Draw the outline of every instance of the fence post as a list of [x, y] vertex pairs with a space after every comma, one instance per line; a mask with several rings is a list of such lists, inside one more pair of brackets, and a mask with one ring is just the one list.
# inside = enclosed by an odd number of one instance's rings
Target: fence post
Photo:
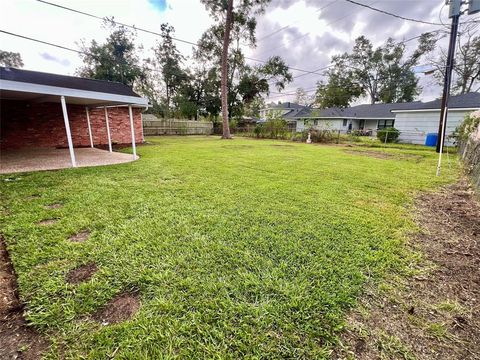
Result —
[[340, 130], [338, 130], [337, 138], [337, 142], [335, 143], [339, 144], [340, 134]]
[[388, 133], [389, 133], [387, 129], [384, 143], [386, 144], [387, 142], [388, 137]]

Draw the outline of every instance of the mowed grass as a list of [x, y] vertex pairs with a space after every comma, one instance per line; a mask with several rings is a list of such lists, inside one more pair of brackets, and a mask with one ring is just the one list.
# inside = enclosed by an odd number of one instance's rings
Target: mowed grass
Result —
[[[414, 229], [410, 207], [416, 192], [435, 188], [456, 178], [457, 167], [445, 168], [441, 178], [435, 177], [436, 156], [433, 150], [378, 149], [391, 155], [388, 159], [351, 154], [360, 148], [312, 145], [266, 140], [239, 139], [224, 141], [214, 137], [166, 137], [147, 139], [153, 144], [139, 147], [140, 161], [112, 166], [2, 176], [2, 231], [17, 273], [21, 299], [25, 301], [28, 320], [53, 340], [48, 358], [129, 359], [211, 358], [226, 359], [251, 358], [327, 358], [343, 325], [344, 312], [353, 305], [366, 282], [379, 281], [386, 274], [407, 271], [411, 256], [404, 246], [407, 232]], [[141, 308], [133, 318], [120, 324], [104, 326], [94, 321], [92, 315], [118, 293], [139, 292]], [[69, 285], [64, 278], [70, 270], [90, 262], [96, 263], [99, 269], [90, 281]], [[90, 239], [82, 243], [70, 242], [68, 236], [84, 230], [91, 231]], [[57, 224], [38, 226], [40, 220], [58, 218]], [[64, 207], [50, 209], [45, 206], [60, 202]]]

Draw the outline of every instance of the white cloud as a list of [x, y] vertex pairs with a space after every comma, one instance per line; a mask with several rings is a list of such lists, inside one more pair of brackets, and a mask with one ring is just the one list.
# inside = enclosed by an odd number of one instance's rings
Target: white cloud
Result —
[[[273, 55], [281, 55], [291, 67], [312, 70], [328, 65], [331, 56], [351, 49], [355, 38], [364, 34], [377, 46], [384, 42], [389, 36], [399, 40], [415, 36], [438, 27], [403, 21], [342, 1], [294, 0], [273, 0], [264, 15], [258, 17], [257, 38], [269, 37], [258, 43], [257, 49], [246, 49], [246, 56], [264, 60]], [[167, 0], [167, 5], [162, 12], [148, 0], [51, 0], [59, 4], [100, 16], [114, 16], [115, 20], [159, 32], [161, 23], [168, 22], [176, 28], [175, 37], [195, 42], [213, 22], [199, 0]], [[93, 39], [103, 43], [108, 34], [99, 20], [31, 0], [4, 1], [0, 15], [0, 29], [78, 49], [76, 43], [83, 38], [88, 43]], [[27, 69], [65, 74], [72, 74], [82, 64], [78, 54], [6, 35], [0, 33], [0, 50], [20, 52]], [[437, 22], [441, 5], [440, 0], [404, 1], [375, 1], [374, 6], [402, 15]], [[137, 44], [143, 46], [142, 58], [152, 55], [150, 50], [159, 37], [138, 31]], [[288, 88], [289, 93], [297, 87], [310, 88], [323, 77], [313, 74], [297, 78]], [[192, 45], [177, 43], [178, 48], [186, 56], [191, 55]], [[445, 8], [440, 16], [443, 22], [448, 22]], [[416, 42], [408, 42], [408, 51], [414, 49]], [[294, 96], [287, 97], [274, 100], [293, 100]], [[435, 93], [435, 89], [427, 92], [428, 84], [425, 88], [425, 94]], [[296, 76], [302, 72], [292, 71]], [[361, 0], [369, 4], [373, 1]], [[41, 56], [46, 53], [52, 57]]]
[[[104, 29], [100, 20], [92, 18], [31, 0], [2, 1], [2, 10], [0, 14], [1, 29], [7, 31], [72, 48], [78, 49], [77, 43], [83, 38], [88, 44], [92, 39], [103, 42], [108, 35], [108, 30]], [[176, 28], [176, 37], [195, 42], [212, 22], [202, 4], [195, 0], [186, 0], [168, 1], [169, 6], [162, 12], [158, 11], [148, 0], [98, 1], [71, 0], [71, 1], [57, 1], [61, 5], [100, 16], [114, 16], [115, 20], [147, 29], [160, 32], [160, 23], [168, 22]], [[20, 52], [24, 61], [26, 69], [65, 74], [72, 74], [82, 64], [78, 54], [46, 45], [0, 33], [0, 49], [8, 51]], [[137, 44], [144, 46], [143, 57], [151, 56], [151, 48], [159, 37], [138, 31]], [[57, 58], [63, 59], [69, 62], [70, 66], [62, 66], [42, 56], [46, 52]], [[190, 55], [192, 46], [178, 43], [179, 49], [186, 55]]]

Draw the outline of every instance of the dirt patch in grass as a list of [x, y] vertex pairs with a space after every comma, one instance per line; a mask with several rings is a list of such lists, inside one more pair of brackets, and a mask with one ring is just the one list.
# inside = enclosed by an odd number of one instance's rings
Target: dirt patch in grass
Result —
[[44, 226], [49, 226], [54, 224], [57, 223], [58, 219], [44, 219], [46, 220], [42, 220], [37, 223], [37, 225]]
[[409, 154], [394, 154], [380, 151], [368, 150], [344, 150], [345, 153], [355, 155], [366, 156], [379, 159], [402, 159], [406, 160], [410, 159], [418, 161], [422, 161], [423, 157], [419, 155]]
[[61, 203], [55, 203], [47, 205], [44, 207], [47, 209], [57, 209], [63, 207], [63, 204]]
[[285, 144], [273, 144], [269, 146], [278, 147], [294, 147], [293, 145]]
[[48, 342], [33, 329], [28, 326], [23, 316], [23, 308], [18, 296], [16, 277], [6, 249], [3, 237], [0, 237], [0, 359], [24, 359], [28, 360], [39, 359], [41, 355], [48, 347]]
[[121, 293], [108, 302], [108, 303], [93, 315], [93, 318], [104, 325], [114, 324], [122, 322], [127, 320], [134, 316], [139, 309], [140, 305], [139, 297], [137, 293]]
[[87, 281], [93, 276], [98, 269], [97, 265], [94, 263], [88, 263], [86, 264], [81, 266], [77, 268], [73, 269], [68, 273], [66, 278], [67, 282], [72, 284], [76, 284]]
[[76, 242], [82, 242], [86, 241], [89, 237], [90, 235], [90, 231], [88, 230], [84, 230], [72, 235], [68, 238], [69, 241]]
[[463, 180], [436, 193], [423, 194], [416, 200], [416, 220], [422, 231], [413, 237], [411, 245], [424, 254], [416, 276], [405, 279], [400, 277], [381, 286], [380, 291], [367, 291], [356, 310], [347, 317], [347, 329], [341, 337], [341, 345], [333, 358], [344, 359], [353, 357], [357, 359], [480, 359], [480, 206], [466, 181]]
[[235, 144], [231, 145], [224, 145], [220, 146], [223, 148], [236, 149], [246, 149], [253, 148], [253, 146], [251, 145], [238, 144]]
[[33, 194], [31, 195], [26, 197], [25, 200], [28, 201], [35, 200], [41, 198], [41, 195], [39, 194]]

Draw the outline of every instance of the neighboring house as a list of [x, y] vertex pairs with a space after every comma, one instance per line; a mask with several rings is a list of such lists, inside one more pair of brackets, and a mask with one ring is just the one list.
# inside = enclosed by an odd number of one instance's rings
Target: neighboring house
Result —
[[306, 108], [306, 107], [298, 104], [289, 102], [281, 103], [276, 104], [272, 103], [265, 108], [260, 110], [260, 121], [265, 121], [274, 116], [280, 116], [288, 121], [295, 121], [295, 116], [302, 110]]
[[[437, 133], [439, 124], [440, 115], [441, 99], [437, 99], [433, 101], [422, 103], [413, 103], [407, 108], [403, 108], [393, 107], [392, 112], [395, 116], [395, 126], [400, 132], [399, 141], [403, 143], [424, 144], [427, 133]], [[455, 96], [450, 96], [448, 104], [448, 113], [446, 130], [447, 142], [449, 145], [448, 138], [462, 121], [467, 113], [480, 109], [480, 93], [471, 93]]]
[[295, 103], [288, 102], [284, 103], [280, 103], [276, 104], [272, 103], [265, 108], [260, 110], [260, 118], [258, 122], [265, 122], [269, 119], [281, 117], [286, 121], [290, 131], [294, 131], [296, 128], [296, 115], [306, 107]]
[[[440, 115], [440, 107], [441, 99], [428, 102], [419, 102], [384, 104], [364, 104], [343, 109], [339, 108], [316, 109], [306, 108], [296, 115], [296, 131], [300, 132], [306, 129], [322, 129], [346, 131], [359, 131], [369, 135], [375, 135], [376, 131], [383, 128], [394, 127], [401, 132], [399, 141], [405, 143], [424, 144], [427, 133], [437, 133]], [[450, 96], [449, 105], [446, 136], [450, 136], [468, 112], [480, 109], [480, 93], [469, 93], [456, 96]]]
[[338, 130], [345, 131], [351, 131], [355, 130], [373, 134], [376, 130], [389, 127], [393, 127], [395, 122], [395, 115], [390, 112], [394, 108], [404, 108], [414, 103], [399, 103], [397, 104], [365, 104], [347, 108], [334, 108], [320, 109], [306, 108], [296, 115], [297, 125], [296, 130], [299, 132], [309, 128]]
[[1, 148], [11, 150], [25, 148], [62, 148], [69, 147], [72, 166], [76, 166], [74, 147], [108, 146], [111, 152], [112, 143], [125, 144], [139, 143], [143, 141], [142, 120], [142, 112], [148, 105], [147, 99], [140, 97], [129, 87], [121, 83], [68, 76], [10, 68], [0, 67], [0, 96]]

